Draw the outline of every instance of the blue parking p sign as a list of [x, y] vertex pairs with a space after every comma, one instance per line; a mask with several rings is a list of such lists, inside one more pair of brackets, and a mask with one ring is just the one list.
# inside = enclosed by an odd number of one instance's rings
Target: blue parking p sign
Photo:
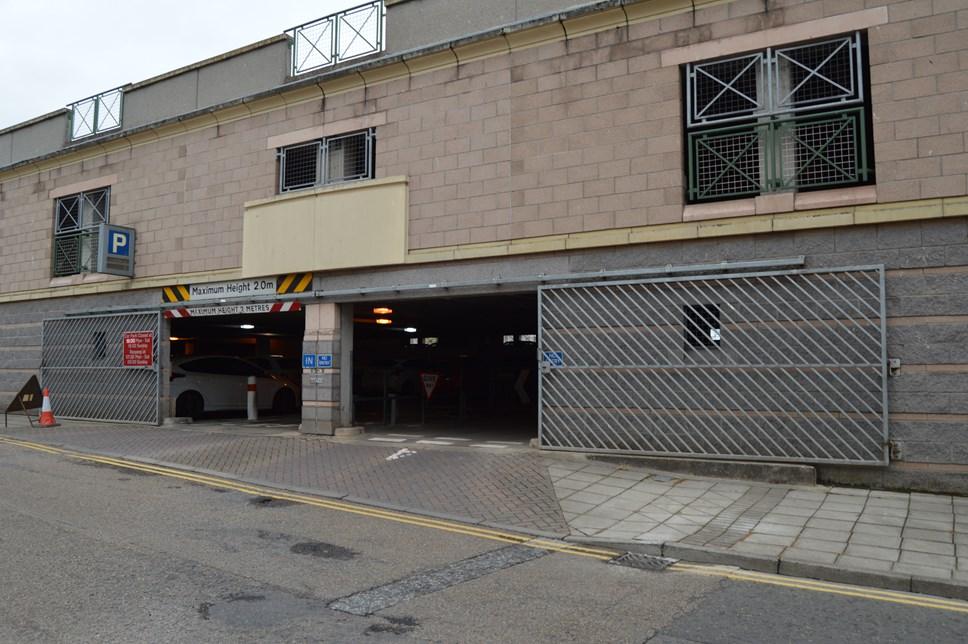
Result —
[[109, 230], [109, 242], [108, 246], [110, 254], [120, 256], [126, 257], [130, 255], [130, 248], [131, 232], [116, 228]]
[[305, 369], [311, 369], [316, 368], [316, 354], [304, 353], [302, 357], [302, 367]]
[[112, 224], [103, 223], [98, 225], [98, 239], [97, 272], [101, 273], [131, 277], [134, 275], [134, 270], [136, 231], [132, 228], [119, 226]]

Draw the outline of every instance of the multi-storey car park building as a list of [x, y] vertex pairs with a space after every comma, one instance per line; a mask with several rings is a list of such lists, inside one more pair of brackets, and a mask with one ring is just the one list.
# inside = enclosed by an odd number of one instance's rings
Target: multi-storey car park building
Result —
[[388, 0], [369, 4], [200, 63], [104, 93], [0, 131], [0, 390], [10, 398], [32, 374], [39, 374], [60, 416], [147, 423], [243, 404], [242, 378], [258, 368], [298, 382], [261, 403], [301, 414], [301, 431], [322, 434], [363, 422], [440, 424], [453, 433], [500, 423], [548, 449], [815, 463], [826, 480], [957, 488], [968, 463], [968, 7], [963, 0], [612, 0], [574, 7], [573, 0]]

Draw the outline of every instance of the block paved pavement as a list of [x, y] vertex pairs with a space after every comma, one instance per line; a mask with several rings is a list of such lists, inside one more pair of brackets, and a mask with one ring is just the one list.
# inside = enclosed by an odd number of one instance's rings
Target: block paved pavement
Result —
[[542, 533], [610, 541], [620, 544], [676, 544], [701, 547], [717, 552], [836, 567], [843, 570], [925, 577], [968, 586], [968, 498], [821, 486], [787, 486], [681, 476], [585, 459], [581, 456], [524, 449], [486, 450], [467, 447], [367, 442], [366, 438], [339, 440], [304, 435], [285, 427], [224, 426], [214, 429], [68, 423], [50, 430], [20, 426], [7, 428], [6, 435], [88, 451], [151, 460], [222, 473], [242, 479], [293, 488], [348, 495], [362, 501]]
[[710, 479], [690, 478], [599, 462], [563, 461], [548, 465], [564, 515], [574, 533], [598, 539], [647, 544], [681, 544], [711, 548], [730, 553], [833, 566], [841, 569], [929, 577], [968, 585], [968, 498], [937, 494], [922, 494], [820, 486], [796, 487]]

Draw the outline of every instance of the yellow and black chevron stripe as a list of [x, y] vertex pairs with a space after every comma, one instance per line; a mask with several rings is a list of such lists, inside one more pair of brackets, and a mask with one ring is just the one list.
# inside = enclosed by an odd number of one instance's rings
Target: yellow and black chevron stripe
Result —
[[188, 288], [182, 285], [174, 285], [176, 286], [164, 287], [163, 290], [163, 302], [168, 303], [182, 302], [191, 300]]
[[313, 272], [295, 273], [277, 277], [277, 294], [302, 293], [312, 287]]

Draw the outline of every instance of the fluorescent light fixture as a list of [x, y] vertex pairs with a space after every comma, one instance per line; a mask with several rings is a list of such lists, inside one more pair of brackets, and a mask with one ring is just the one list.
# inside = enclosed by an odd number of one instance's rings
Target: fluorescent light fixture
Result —
[[250, 324], [246, 323], [247, 324], [241, 324], [240, 327], [241, 329], [250, 330], [255, 328], [254, 324]]
[[415, 327], [405, 327], [404, 330], [407, 333], [415, 333], [417, 332], [417, 328]]
[[375, 320], [375, 323], [379, 325], [387, 325], [392, 324], [392, 320], [387, 318], [379, 318]]
[[377, 307], [372, 310], [372, 312], [377, 315], [388, 315], [393, 313], [393, 309], [386, 307]]

